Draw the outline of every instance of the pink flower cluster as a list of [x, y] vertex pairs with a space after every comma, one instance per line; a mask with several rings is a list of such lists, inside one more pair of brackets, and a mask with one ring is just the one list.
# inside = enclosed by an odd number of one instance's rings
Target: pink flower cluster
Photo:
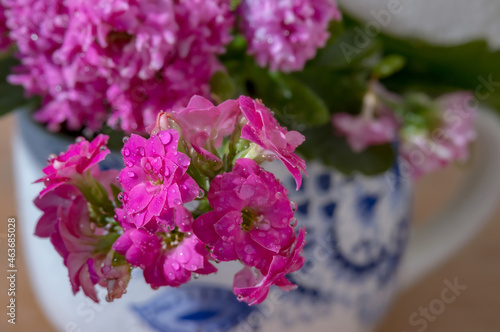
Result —
[[371, 119], [363, 115], [355, 116], [345, 113], [337, 113], [332, 116], [332, 121], [333, 125], [341, 134], [346, 136], [348, 142], [354, 152], [360, 152], [364, 150], [369, 146], [382, 144], [394, 141], [397, 136], [398, 124], [395, 118], [389, 114], [380, 115], [380, 117]]
[[6, 23], [5, 10], [1, 3], [0, 4], [0, 52], [6, 49], [10, 44], [10, 40], [8, 34], [9, 32], [7, 28]]
[[[299, 235], [295, 235], [292, 205], [287, 197], [287, 191], [271, 173], [265, 171], [252, 159], [238, 159], [232, 171], [218, 176], [212, 181], [208, 197], [210, 205], [214, 210], [201, 215], [194, 223], [194, 232], [202, 242], [210, 247], [214, 258], [223, 261], [239, 260], [246, 266], [235, 276], [234, 291], [240, 300], [253, 304], [261, 303], [267, 295], [270, 286], [274, 284], [286, 290], [294, 286], [285, 277], [286, 273], [296, 272], [304, 263], [304, 258], [299, 255], [304, 245], [304, 230], [301, 228]], [[254, 272], [249, 268], [256, 268]]]
[[46, 176], [38, 181], [42, 181], [47, 185], [40, 195], [35, 200], [35, 204], [43, 213], [37, 224], [35, 232], [37, 236], [49, 238], [57, 251], [62, 257], [67, 268], [73, 292], [76, 293], [81, 288], [85, 294], [93, 300], [98, 302], [95, 284], [108, 288], [108, 300], [121, 297], [125, 290], [130, 278], [130, 268], [128, 264], [116, 264], [113, 260], [113, 253], [110, 246], [117, 237], [106, 228], [92, 220], [88, 199], [77, 186], [77, 181], [89, 179], [89, 175], [107, 189], [105, 194], [108, 199], [113, 199], [111, 185], [120, 185], [115, 179], [118, 171], [112, 170], [100, 172], [97, 163], [103, 159], [108, 150], [99, 149], [108, 138], [100, 136], [90, 143], [81, 139], [58, 157], [50, 159], [48, 166], [44, 169]]
[[18, 54], [21, 64], [10, 77], [10, 83], [23, 85], [28, 94], [43, 96], [43, 106], [35, 115], [37, 120], [48, 124], [50, 129], [57, 130], [63, 123], [70, 129], [79, 129], [83, 126], [93, 130], [99, 130], [104, 123], [127, 132], [145, 132], [145, 128], [153, 123], [159, 110], [168, 110], [184, 105], [193, 94], [209, 95], [208, 83], [213, 73], [222, 68], [216, 56], [224, 51], [224, 47], [231, 39], [229, 31], [233, 23], [233, 17], [227, 0], [186, 0], [182, 1], [160, 0], [147, 1], [129, 0], [92, 0], [88, 1], [36, 0], [17, 1], [13, 0], [3, 0], [11, 39], [18, 45]]
[[446, 167], [454, 161], [465, 161], [468, 157], [469, 145], [476, 137], [476, 132], [474, 128], [474, 122], [477, 111], [471, 106], [472, 95], [469, 93], [462, 92], [450, 94], [443, 96], [438, 99], [440, 126], [432, 131], [423, 131], [419, 133], [408, 135], [403, 135], [401, 144], [400, 151], [402, 157], [408, 165], [408, 171], [415, 180], [423, 175], [442, 168]]
[[122, 150], [124, 168], [119, 171], [99, 172], [98, 165], [109, 151], [105, 146], [108, 137], [100, 135], [90, 143], [81, 138], [65, 152], [50, 159], [42, 180], [47, 185], [35, 203], [44, 213], [37, 226], [36, 235], [49, 237], [67, 265], [74, 293], [82, 288], [85, 294], [97, 301], [95, 284], [108, 287], [108, 300], [121, 297], [129, 280], [131, 267], [140, 267], [144, 272], [145, 280], [154, 288], [165, 286], [177, 287], [191, 280], [193, 276], [210, 274], [217, 271], [212, 262], [240, 260], [244, 268], [235, 276], [233, 288], [239, 300], [254, 304], [263, 302], [272, 284], [289, 291], [295, 286], [284, 276], [300, 269], [303, 264], [304, 228], [297, 231], [293, 205], [287, 197], [288, 192], [272, 173], [265, 171], [257, 162], [279, 158], [295, 178], [299, 187], [305, 164], [293, 151], [305, 139], [297, 132], [289, 132], [279, 125], [265, 105], [246, 97], [227, 101], [217, 106], [201, 96], [194, 96], [186, 107], [171, 113], [160, 113], [148, 139], [134, 134], [125, 138]]
[[[423, 175], [445, 167], [454, 161], [463, 161], [467, 159], [469, 143], [477, 137], [474, 127], [474, 121], [476, 117], [476, 110], [471, 107], [472, 94], [464, 92], [443, 95], [434, 102], [435, 109], [431, 115], [439, 121], [437, 127], [432, 130], [425, 128], [406, 130], [404, 116], [398, 115], [383, 105], [377, 105], [377, 117], [362, 115], [355, 116], [345, 113], [338, 113], [332, 116], [332, 124], [338, 132], [346, 137], [349, 144], [354, 152], [361, 152], [370, 146], [394, 142], [400, 137], [399, 152], [404, 162], [405, 171], [414, 179], [418, 179]], [[401, 102], [400, 97], [389, 96], [397, 102]], [[380, 90], [382, 94], [387, 97], [387, 92]]]
[[315, 56], [318, 49], [324, 46], [329, 37], [328, 28], [331, 20], [340, 20], [341, 15], [334, 0], [243, 0], [238, 10], [242, 20], [241, 29], [248, 41], [249, 53], [254, 55], [259, 65], [264, 66], [268, 65], [272, 71], [280, 70], [286, 72], [301, 70], [307, 61]]
[[[217, 270], [209, 261], [228, 261], [239, 260], [246, 266], [235, 279], [235, 292], [240, 299], [252, 304], [259, 303], [265, 299], [270, 286], [274, 284], [286, 289], [293, 286], [284, 276], [299, 269], [304, 263], [300, 254], [304, 243], [303, 230], [296, 237], [292, 206], [287, 197], [287, 191], [271, 173], [265, 171], [252, 159], [236, 159], [231, 171], [222, 173], [224, 163], [229, 161], [218, 153], [226, 139], [244, 140], [247, 144], [241, 144], [243, 151], [233, 151], [234, 154], [247, 155], [245, 151], [260, 151], [255, 155], [281, 159], [300, 183], [300, 171], [305, 171], [305, 162], [292, 152], [304, 139], [298, 132], [288, 132], [278, 124], [268, 109], [260, 103], [246, 97], [227, 101], [217, 106], [201, 96], [193, 96], [187, 107], [173, 112], [160, 114], [149, 139], [134, 135], [127, 139], [122, 152], [126, 166], [120, 173], [119, 179], [124, 191], [121, 195], [124, 207], [119, 211], [120, 223], [126, 231], [112, 247], [127, 258], [128, 263], [143, 268], [146, 281], [153, 287], [178, 286], [190, 280], [192, 274], [210, 274]], [[208, 201], [211, 209], [195, 219], [184, 204], [205, 199], [205, 190], [187, 173], [191, 167], [191, 174], [218, 174], [209, 180]], [[255, 267], [255, 278], [241, 278], [241, 274], [249, 275], [249, 267]], [[190, 163], [200, 158], [206, 162]], [[178, 148], [189, 151], [189, 157]]]

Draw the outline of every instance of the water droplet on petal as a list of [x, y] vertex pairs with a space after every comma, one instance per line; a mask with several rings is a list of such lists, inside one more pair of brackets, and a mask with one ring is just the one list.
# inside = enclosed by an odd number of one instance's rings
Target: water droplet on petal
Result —
[[124, 194], [123, 193], [119, 193], [117, 197], [119, 201], [122, 201], [123, 203], [123, 198]]
[[245, 253], [251, 255], [249, 254], [253, 254], [255, 252], [255, 248], [252, 246], [248, 244], [246, 246], [245, 244], [244, 251]]
[[295, 227], [297, 224], [297, 220], [298, 219], [294, 218], [290, 221], [290, 226], [293, 227]]
[[100, 146], [99, 150], [100, 148], [100, 151], [104, 151], [108, 149], [107, 148], [106, 146]]
[[126, 157], [129, 157], [131, 153], [129, 148], [125, 147], [122, 152], [124, 153], [122, 154]]
[[[197, 197], [198, 199], [202, 199], [205, 195], [205, 193], [203, 189], [200, 189]], [[222, 201], [222, 198], [221, 199]]]
[[291, 209], [295, 212], [297, 209], [297, 203], [293, 202], [291, 202]]
[[174, 199], [173, 203], [175, 204], [173, 205], [180, 205], [181, 204], [181, 200], [179, 199]]
[[[194, 272], [193, 277], [194, 279], [198, 279], [199, 278], [199, 274], [195, 273]], [[195, 265], [192, 265], [192, 269], [194, 266]]]
[[79, 136], [81, 137], [77, 137], [75, 141], [76, 143], [80, 143], [84, 141], [85, 139], [86, 138]]
[[163, 131], [158, 134], [162, 143], [165, 145], [168, 145], [172, 140], [172, 135], [167, 131]]
[[134, 172], [130, 171], [127, 173], [130, 178], [135, 178], [136, 176], [136, 174]]
[[129, 141], [129, 137], [128, 136], [124, 136], [122, 140], [123, 143], [127, 143]]
[[53, 160], [57, 158], [57, 155], [55, 154], [50, 154], [47, 158], [47, 162], [49, 162], [49, 163]]
[[175, 270], [179, 270], [180, 269], [180, 265], [176, 262], [174, 262], [173, 261], [172, 266]]

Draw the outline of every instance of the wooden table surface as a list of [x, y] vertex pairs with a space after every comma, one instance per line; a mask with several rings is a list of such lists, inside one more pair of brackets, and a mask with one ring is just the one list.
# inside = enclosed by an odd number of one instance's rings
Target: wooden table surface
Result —
[[[441, 296], [444, 280], [458, 278], [459, 282], [467, 286], [466, 290], [450, 304], [446, 304], [444, 311], [425, 327], [426, 332], [493, 332], [500, 331], [500, 208], [476, 238], [457, 253], [449, 260], [408, 290], [398, 296], [386, 318], [381, 324], [377, 332], [413, 332], [419, 330], [410, 324], [410, 316]], [[6, 272], [7, 268], [6, 223], [7, 218], [17, 215], [14, 196], [10, 142], [10, 136], [15, 127], [15, 118], [10, 115], [0, 120], [0, 208], [2, 221], [0, 229], [0, 254], [5, 256], [0, 261], [0, 303], [3, 313], [8, 300]], [[25, 331], [48, 332], [54, 330], [44, 316], [37, 304], [30, 286], [22, 254], [22, 242], [17, 238], [17, 262], [19, 266], [17, 276], [17, 316], [15, 327], [7, 322], [5, 312], [0, 315], [0, 331]], [[436, 211], [459, 186], [463, 170], [455, 167], [429, 176], [420, 181], [416, 188], [415, 219], [417, 224]]]

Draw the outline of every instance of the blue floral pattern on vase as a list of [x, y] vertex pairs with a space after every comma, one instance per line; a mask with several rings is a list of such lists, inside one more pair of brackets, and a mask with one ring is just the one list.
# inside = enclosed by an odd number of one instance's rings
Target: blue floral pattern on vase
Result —
[[245, 320], [256, 307], [250, 307], [246, 303], [238, 302], [230, 289], [218, 287], [211, 285], [197, 283], [184, 285], [179, 288], [169, 288], [162, 291], [151, 300], [146, 303], [133, 306], [133, 310], [151, 327], [160, 332], [191, 332], [195, 331], [212, 332], [221, 332], [230, 331], [241, 322]]

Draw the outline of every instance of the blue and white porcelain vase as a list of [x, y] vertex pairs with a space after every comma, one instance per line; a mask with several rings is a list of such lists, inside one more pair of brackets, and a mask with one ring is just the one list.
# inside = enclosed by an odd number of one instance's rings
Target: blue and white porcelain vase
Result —
[[[410, 220], [412, 189], [410, 181], [400, 174], [396, 164], [388, 173], [373, 177], [345, 176], [318, 163], [308, 163], [308, 176], [299, 192], [294, 191], [294, 180], [283, 172], [281, 179], [290, 190], [290, 198], [297, 203], [297, 220], [307, 231], [307, 244], [303, 251], [307, 261], [301, 270], [289, 277], [299, 286], [297, 290], [286, 293], [278, 289], [272, 289], [266, 301], [260, 305], [251, 307], [237, 301], [231, 290], [232, 277], [239, 268], [238, 264], [220, 264], [218, 275], [202, 277], [179, 288], [165, 288], [153, 291], [144, 281], [140, 270], [135, 270], [127, 294], [113, 303], [95, 304], [80, 293], [73, 296], [64, 263], [47, 240], [34, 237], [33, 232], [40, 213], [31, 202], [41, 188], [31, 182], [40, 177], [47, 155], [65, 150], [70, 142], [47, 133], [22, 113], [19, 118], [19, 130], [14, 141], [14, 155], [20, 224], [31, 281], [41, 307], [58, 331], [95, 331], [118, 332], [147, 331], [184, 332], [207, 331], [212, 332], [235, 331], [325, 331], [370, 332], [385, 313], [401, 283], [409, 284], [451, 253], [480, 227], [480, 223], [470, 219], [485, 220], [496, 203], [495, 199], [483, 199], [485, 194], [497, 198], [500, 186], [497, 179], [486, 180], [499, 169], [500, 126], [490, 114], [484, 113], [479, 117], [480, 139], [467, 193], [458, 197], [456, 209], [449, 209], [427, 228], [412, 236], [408, 257], [404, 258], [410, 232]], [[119, 167], [121, 158], [115, 155], [107, 160], [107, 167]], [[104, 299], [104, 289], [99, 297]]]

